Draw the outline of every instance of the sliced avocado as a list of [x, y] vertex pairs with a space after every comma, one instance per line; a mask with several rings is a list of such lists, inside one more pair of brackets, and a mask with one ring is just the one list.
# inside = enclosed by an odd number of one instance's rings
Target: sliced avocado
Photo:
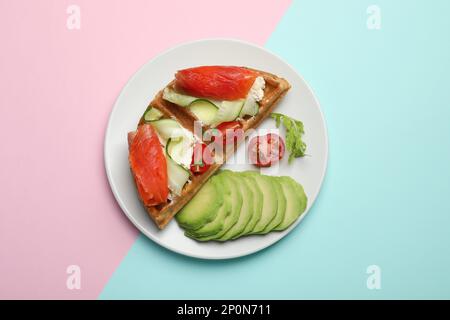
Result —
[[222, 206], [217, 210], [219, 210], [215, 219], [196, 230], [187, 231], [190, 237], [197, 238], [205, 237], [209, 236], [214, 235], [220, 232], [224, 227], [225, 218], [230, 214], [231, 210], [231, 203], [230, 199], [231, 195], [231, 191], [228, 183], [224, 182], [224, 177], [221, 175], [216, 176], [220, 183], [221, 190], [224, 195], [224, 200]]
[[255, 178], [251, 175], [242, 175], [244, 179], [248, 182], [248, 184], [252, 191], [253, 195], [253, 214], [251, 219], [245, 228], [242, 234], [242, 235], [247, 234], [252, 231], [261, 218], [262, 212], [263, 199], [263, 195], [261, 191], [256, 182]]
[[198, 237], [190, 232], [186, 232], [186, 235], [191, 237], [199, 241], [206, 241], [213, 240], [221, 238], [224, 234], [236, 224], [239, 218], [240, 213], [243, 200], [237, 184], [234, 179], [231, 178], [232, 172], [225, 170], [216, 175], [217, 176], [222, 177], [222, 181], [224, 185], [226, 184], [230, 191], [230, 197], [225, 197], [225, 201], [228, 201], [230, 205], [230, 212], [225, 218], [222, 230], [217, 233], [217, 234], [205, 237]]
[[278, 179], [278, 177], [271, 177], [271, 180], [276, 192], [278, 206], [277, 208], [277, 212], [275, 217], [266, 227], [261, 233], [261, 234], [265, 234], [271, 231], [281, 223], [284, 219], [286, 208], [286, 200], [281, 184]]
[[223, 193], [220, 187], [219, 179], [212, 177], [190, 201], [187, 205], [184, 206], [176, 216], [177, 222], [184, 228], [190, 230], [195, 230], [201, 228], [201, 227], [214, 219], [218, 213], [218, 209], [222, 206], [224, 199]]
[[304, 192], [303, 187], [290, 177], [278, 177], [278, 180], [281, 184], [284, 194], [286, 198], [286, 208], [285, 215], [282, 222], [276, 227], [273, 230], [281, 231], [287, 228], [305, 211], [307, 203], [307, 198]]
[[219, 241], [224, 241], [238, 238], [242, 233], [251, 219], [253, 214], [253, 194], [252, 190], [249, 185], [248, 181], [240, 174], [230, 174], [231, 178], [235, 180], [238, 190], [242, 196], [242, 200], [243, 199], [238, 221], [236, 224], [221, 237], [216, 239]]
[[253, 193], [253, 189], [251, 185], [251, 182], [242, 175], [235, 175], [243, 182], [238, 186], [241, 190], [242, 196], [242, 204], [241, 213], [248, 216], [243, 218], [243, 225], [245, 224], [244, 228], [231, 239], [236, 239], [245, 235], [245, 231], [255, 215], [255, 194]]
[[255, 178], [256, 183], [261, 191], [263, 195], [262, 204], [262, 210], [261, 217], [253, 229], [249, 234], [254, 234], [262, 232], [271, 221], [275, 218], [277, 212], [278, 202], [276, 192], [271, 180], [271, 177], [262, 175], [254, 171], [248, 171], [242, 174], [249, 175]]

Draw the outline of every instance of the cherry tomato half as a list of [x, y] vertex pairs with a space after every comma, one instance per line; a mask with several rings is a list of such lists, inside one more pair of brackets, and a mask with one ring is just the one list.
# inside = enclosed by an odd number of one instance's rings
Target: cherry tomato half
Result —
[[285, 150], [285, 145], [283, 139], [275, 133], [271, 133], [261, 136], [253, 137], [250, 141], [248, 146], [249, 158], [251, 163], [258, 167], [269, 167], [280, 160], [284, 156]]
[[211, 165], [214, 161], [214, 159], [209, 149], [206, 144], [202, 143], [196, 143], [194, 146], [194, 150], [191, 164], [190, 169], [192, 173], [197, 174], [201, 174], [205, 172], [209, 169]]
[[244, 134], [241, 123], [238, 121], [233, 121], [229, 122], [224, 122], [217, 126], [217, 133], [213, 135], [212, 141], [217, 141], [217, 139], [221, 139], [224, 147], [228, 145], [233, 145], [244, 138]]

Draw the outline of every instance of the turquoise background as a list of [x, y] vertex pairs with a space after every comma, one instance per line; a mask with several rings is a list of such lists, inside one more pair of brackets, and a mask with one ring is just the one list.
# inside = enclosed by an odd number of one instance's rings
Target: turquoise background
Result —
[[[450, 298], [450, 1], [402, 1], [313, 0], [294, 2], [265, 46], [278, 54], [302, 74], [318, 96], [325, 114], [329, 132], [330, 152], [328, 172], [320, 195], [310, 213], [292, 233], [275, 245], [257, 254], [229, 261], [206, 261], [189, 258], [167, 251], [141, 235], [106, 286], [99, 298], [201, 299], [237, 299], [360, 298], [364, 299], [419, 298]], [[382, 30], [368, 30], [366, 26], [366, 9], [371, 3], [381, 7]], [[381, 290], [368, 290], [366, 286], [366, 268], [373, 263], [381, 267]]]

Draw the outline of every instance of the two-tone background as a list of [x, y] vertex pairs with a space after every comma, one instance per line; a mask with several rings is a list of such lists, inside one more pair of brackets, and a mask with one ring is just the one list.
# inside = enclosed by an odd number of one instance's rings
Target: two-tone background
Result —
[[[181, 1], [0, 0], [0, 298], [108, 299], [113, 298], [196, 299], [387, 298], [450, 298], [450, 42], [450, 2], [446, 0], [373, 0]], [[321, 193], [310, 213], [291, 234], [275, 245], [257, 254], [229, 261], [207, 261], [188, 258], [165, 250], [139, 234], [127, 220], [114, 200], [106, 179], [103, 162], [103, 140], [108, 116], [115, 100], [126, 81], [140, 66], [159, 53], [182, 42], [213, 37], [237, 38], [264, 46], [279, 55], [299, 72], [311, 86], [320, 100], [328, 126], [330, 146], [329, 168]]]

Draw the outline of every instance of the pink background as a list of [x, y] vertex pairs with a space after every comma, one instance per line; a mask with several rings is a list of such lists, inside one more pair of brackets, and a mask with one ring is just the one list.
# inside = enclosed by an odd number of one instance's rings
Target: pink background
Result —
[[[258, 0], [206, 1], [122, 1], [0, 0], [0, 84], [2, 91], [0, 98], [1, 167], [0, 172], [0, 298], [34, 298], [89, 299], [96, 298], [136, 238], [137, 232], [121, 212], [110, 191], [103, 167], [103, 141], [107, 119], [116, 98], [129, 77], [142, 65], [157, 54], [181, 42], [210, 37], [228, 37], [242, 39], [263, 45], [289, 5], [289, 0], [277, 1], [276, 7]], [[68, 290], [66, 286], [66, 267], [73, 264], [80, 265], [82, 274], [82, 290]], [[81, 7], [81, 30], [66, 29], [67, 8], [71, 3]]]

